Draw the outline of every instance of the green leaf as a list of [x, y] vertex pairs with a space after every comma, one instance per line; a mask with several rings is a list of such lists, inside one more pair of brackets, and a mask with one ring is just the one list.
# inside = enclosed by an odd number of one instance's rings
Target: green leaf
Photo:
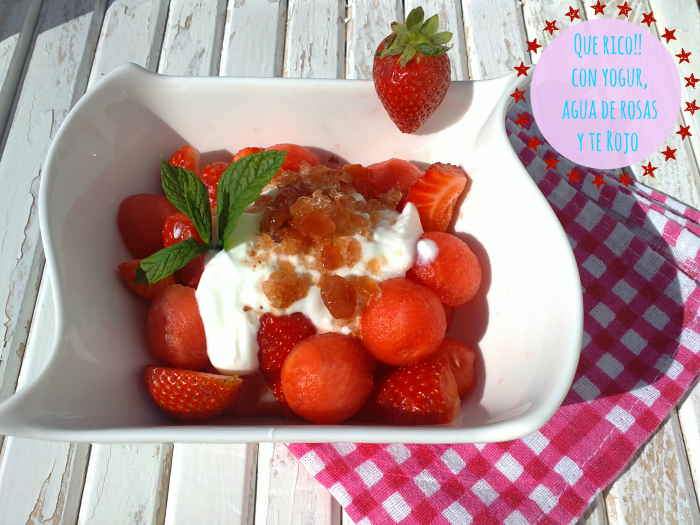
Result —
[[209, 247], [202, 245], [193, 238], [190, 238], [167, 247], [142, 260], [137, 268], [135, 280], [132, 284], [152, 284], [161, 280], [169, 276], [203, 253], [209, 250]]
[[431, 56], [435, 57], [440, 56], [444, 54], [445, 50], [444, 46], [427, 43], [416, 44], [416, 48], [423, 56]]
[[207, 246], [212, 247], [212, 219], [210, 202], [206, 185], [192, 172], [181, 167], [172, 166], [161, 157], [161, 170], [162, 186], [168, 199], [176, 208], [187, 216], [194, 224], [201, 238]]
[[424, 19], [424, 13], [423, 8], [419, 6], [411, 11], [406, 19], [406, 27], [410, 30], [419, 31], [423, 23]]
[[403, 52], [400, 58], [400, 60], [401, 66], [405, 66], [415, 55], [417, 51], [416, 47], [412, 46], [407, 46]]
[[437, 32], [439, 20], [438, 22], [438, 16], [439, 15], [435, 14], [426, 21], [423, 24], [420, 30], [425, 36], [429, 37], [433, 36]]
[[398, 22], [392, 22], [391, 26], [392, 32], [399, 36], [405, 34], [408, 30], [405, 25], [402, 24]]
[[378, 57], [383, 58], [387, 56], [392, 56], [401, 54], [404, 50], [406, 46], [395, 44], [394, 44], [388, 48], [382, 51]]
[[451, 32], [445, 32], [437, 33], [430, 38], [430, 42], [434, 44], [446, 44], [450, 41], [453, 36]]
[[257, 199], [263, 189], [271, 180], [283, 164], [287, 151], [276, 151], [272, 150], [261, 152], [243, 157], [233, 164], [223, 173], [219, 182], [217, 197], [217, 210], [219, 233], [219, 246], [223, 248], [225, 240], [230, 236], [245, 208]]

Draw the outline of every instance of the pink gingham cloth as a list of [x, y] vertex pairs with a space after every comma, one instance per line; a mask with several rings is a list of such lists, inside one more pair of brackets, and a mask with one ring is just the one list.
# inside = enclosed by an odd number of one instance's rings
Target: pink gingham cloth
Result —
[[[289, 444], [289, 449], [322, 485], [326, 486], [357, 524], [525, 524], [574, 523], [583, 514], [596, 494], [610, 484], [683, 395], [700, 371], [700, 212], [640, 184], [619, 185], [619, 173], [603, 172], [605, 183], [599, 191], [593, 183], [594, 171], [570, 164], [546, 143], [536, 151], [526, 148], [532, 135], [545, 140], [534, 123], [522, 128], [513, 123], [519, 113], [533, 114], [525, 103], [510, 110], [505, 124], [513, 147], [555, 212], [567, 234], [579, 266], [585, 311], [583, 348], [573, 384], [560, 409], [543, 428], [524, 438], [504, 443], [460, 445], [342, 444]], [[556, 170], [547, 169], [543, 160], [553, 154], [560, 159]], [[566, 175], [574, 167], [581, 170], [580, 182], [570, 183]]]

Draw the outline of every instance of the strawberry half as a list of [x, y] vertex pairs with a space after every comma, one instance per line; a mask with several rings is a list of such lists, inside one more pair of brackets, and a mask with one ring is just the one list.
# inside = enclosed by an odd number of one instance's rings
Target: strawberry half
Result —
[[257, 337], [259, 347], [258, 356], [263, 375], [275, 396], [282, 406], [288, 408], [281, 387], [281, 370], [285, 360], [296, 344], [308, 337], [316, 334], [316, 329], [309, 319], [302, 314], [297, 312], [289, 316], [277, 316], [267, 313], [262, 316], [260, 322], [260, 327]]
[[367, 402], [357, 416], [360, 420], [374, 423], [406, 425], [446, 424], [458, 417], [460, 406], [460, 401], [457, 383], [449, 366], [443, 360], [429, 359], [422, 362], [395, 370], [384, 377], [376, 376], [374, 388]]
[[238, 376], [228, 376], [153, 366], [147, 366], [144, 375], [144, 379], [151, 395], [158, 406], [171, 416], [182, 421], [203, 421], [223, 413], [234, 401], [243, 382]]
[[201, 173], [201, 165], [200, 152], [196, 149], [190, 146], [184, 146], [173, 154], [169, 161], [168, 161], [171, 165], [184, 168], [198, 175]]
[[411, 187], [406, 198], [406, 203], [410, 202], [417, 206], [424, 232], [433, 231], [445, 232], [452, 218], [452, 214], [456, 203], [466, 186], [467, 180], [466, 174], [462, 168], [449, 164], [435, 163], [427, 168], [423, 176]]
[[444, 99], [450, 84], [450, 62], [446, 52], [449, 48], [445, 45], [451, 40], [452, 33], [446, 32], [437, 33], [438, 25], [438, 14], [424, 22], [424, 13], [422, 7], [417, 7], [410, 12], [404, 25], [397, 22], [392, 23], [392, 34], [385, 38], [379, 46], [375, 54], [373, 66], [373, 76], [376, 92], [389, 115], [402, 133], [411, 133], [417, 130], [437, 109]]

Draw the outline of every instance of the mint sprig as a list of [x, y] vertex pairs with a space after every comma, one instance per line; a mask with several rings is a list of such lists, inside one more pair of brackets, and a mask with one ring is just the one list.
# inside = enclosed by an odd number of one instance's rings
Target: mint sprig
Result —
[[256, 200], [260, 195], [262, 190], [272, 179], [284, 162], [287, 151], [280, 151], [270, 150], [243, 157], [231, 165], [221, 176], [217, 192], [217, 214], [219, 233], [219, 247], [223, 248], [225, 240], [229, 238], [245, 208]]
[[[212, 240], [212, 212], [206, 185], [192, 172], [184, 168], [171, 165], [161, 158], [161, 176], [163, 189], [169, 201], [193, 222], [204, 244], [199, 243], [193, 238], [189, 238], [165, 248], [142, 260], [137, 268], [135, 280], [132, 284], [153, 284], [172, 274], [200, 255], [214, 248]], [[230, 165], [220, 178], [217, 194], [217, 212], [219, 239], [219, 247], [224, 248], [224, 242], [232, 233], [244, 209], [257, 199], [264, 188], [279, 170], [284, 162], [287, 151], [264, 151], [241, 158]]]
[[211, 249], [211, 246], [202, 245], [193, 238], [189, 238], [177, 243], [169, 246], [142, 260], [136, 271], [136, 276], [133, 284], [152, 284], [165, 278], [171, 275], [176, 271], [182, 268], [196, 257]]
[[169, 164], [165, 159], [161, 157], [161, 172], [162, 186], [167, 198], [178, 210], [186, 215], [194, 224], [203, 242], [210, 247], [212, 242], [212, 218], [211, 209], [207, 187], [194, 173], [184, 168]]

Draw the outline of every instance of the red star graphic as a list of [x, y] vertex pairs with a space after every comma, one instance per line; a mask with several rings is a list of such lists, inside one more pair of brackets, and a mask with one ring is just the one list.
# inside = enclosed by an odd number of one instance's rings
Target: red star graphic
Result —
[[556, 164], [561, 160], [556, 158], [555, 158], [553, 154], [549, 154], [551, 155], [545, 160], [547, 167], [547, 169], [552, 169], [556, 170]]
[[629, 13], [632, 11], [632, 8], [628, 6], [628, 2], [625, 2], [624, 5], [618, 6], [617, 7], [620, 11], [619, 15], [624, 16], [628, 18]]
[[689, 87], [695, 88], [695, 84], [700, 80], [694, 77], [693, 73], [691, 73], [690, 77], [684, 77], [684, 78], [687, 82], [686, 86], [684, 87]]
[[551, 36], [552, 35], [554, 30], [559, 30], [556, 26], [556, 19], [552, 22], [545, 20], [546, 26], [543, 30], [544, 31], [549, 31]]
[[569, 179], [569, 181], [571, 184], [575, 181], [580, 181], [579, 174], [580, 174], [580, 170], [576, 170], [576, 169], [572, 167], [570, 172], [566, 175]]
[[525, 42], [529, 45], [528, 46], [527, 52], [535, 51], [533, 52], [537, 53], [538, 48], [543, 47], [537, 43], [537, 38], [535, 38], [532, 42], [528, 41]]
[[670, 159], [676, 159], [675, 157], [675, 153], [678, 149], [670, 149], [670, 145], [669, 147], [668, 145], [666, 150], [661, 152], [665, 157], [665, 161], [667, 161]]
[[656, 20], [653, 16], [653, 11], [648, 14], [643, 13], [643, 18], [641, 22], [639, 23], [646, 23], [649, 28], [651, 23], [656, 21]]
[[685, 137], [689, 137], [692, 136], [692, 135], [689, 130], [690, 125], [684, 127], [680, 124], [680, 130], [675, 133], [681, 135], [681, 139], [684, 140]]
[[600, 3], [600, 0], [598, 0], [596, 5], [591, 5], [590, 7], [595, 10], [594, 11], [594, 15], [599, 14], [604, 14], [604, 10], [606, 6]]
[[538, 146], [544, 144], [538, 140], [537, 136], [534, 136], [534, 137], [530, 139], [528, 145], [526, 149], [532, 148], [536, 153]]
[[522, 129], [527, 124], [529, 124], [529, 115], [526, 113], [522, 114], [518, 113], [518, 119], [514, 121], [514, 123], [520, 125]]
[[602, 174], [594, 174], [594, 179], [591, 184], [595, 184], [598, 190], [599, 190], [601, 185], [606, 185], [607, 183], [605, 182]]
[[623, 172], [620, 175], [620, 179], [618, 183], [620, 184], [624, 183], [625, 187], [628, 187], [628, 183], [633, 182], [633, 179], [627, 173]]
[[574, 19], [580, 19], [579, 13], [579, 9], [574, 10], [570, 5], [569, 11], [564, 15], [570, 17], [572, 23]]
[[694, 101], [691, 103], [686, 102], [686, 107], [685, 111], [690, 111], [692, 116], [696, 110], [700, 110], [700, 108], [696, 104], [696, 100], [692, 100]]
[[525, 101], [525, 99], [524, 95], [525, 91], [524, 90], [520, 90], [516, 87], [514, 93], [510, 95], [510, 96], [515, 98], [515, 102], [516, 104], [521, 100]]
[[524, 66], [524, 62], [521, 61], [521, 65], [519, 66], [515, 66], [514, 69], [519, 72], [518, 73], [518, 77], [522, 75], [527, 76], [527, 71], [530, 67]]
[[689, 56], [693, 53], [689, 52], [685, 52], [684, 48], [682, 48], [681, 53], [676, 55], [679, 59], [679, 64], [685, 61], [685, 62], [689, 63]]
[[651, 161], [647, 166], [641, 165], [644, 169], [643, 177], [644, 176], [649, 175], [653, 177], [655, 177], [654, 176], [653, 172], [659, 168], [651, 166]]
[[671, 40], [676, 40], [675, 35], [674, 37], [675, 29], [670, 31], [666, 27], [665, 29], [665, 33], [659, 38], [666, 38], [667, 42], [667, 43]]

